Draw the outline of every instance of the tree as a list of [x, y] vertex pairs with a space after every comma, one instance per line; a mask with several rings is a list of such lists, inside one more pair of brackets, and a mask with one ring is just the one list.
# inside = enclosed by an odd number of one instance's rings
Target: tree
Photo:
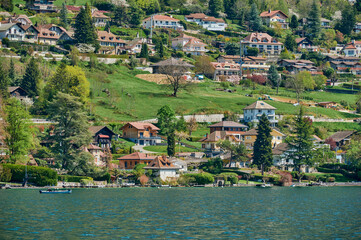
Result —
[[176, 118], [175, 117], [175, 113], [173, 109], [168, 105], [165, 105], [159, 109], [157, 113], [157, 118], [158, 122], [157, 124], [160, 129], [160, 132], [158, 132], [162, 135], [167, 135], [170, 130], [170, 129], [174, 128], [173, 126], [175, 123]]
[[107, 21], [105, 27], [104, 26], [104, 31], [109, 32], [110, 32], [111, 24], [110, 26], [110, 21]]
[[299, 104], [301, 94], [303, 93], [305, 89], [314, 89], [315, 83], [310, 72], [306, 71], [302, 71], [302, 72], [297, 73], [295, 77], [290, 77], [287, 82], [288, 82], [289, 86], [296, 92], [297, 97], [297, 101]]
[[145, 43], [143, 43], [142, 46], [141, 51], [139, 56], [142, 58], [144, 58], [148, 60], [149, 58], [149, 54], [148, 45]]
[[227, 42], [225, 45], [224, 49], [227, 55], [239, 55], [240, 53], [240, 45], [234, 42]]
[[71, 51], [69, 55], [70, 57], [71, 65], [73, 66], [77, 66], [79, 61], [79, 53], [78, 49], [74, 46], [72, 46], [71, 49]]
[[330, 49], [330, 48], [338, 46], [337, 45], [337, 41], [335, 40], [336, 36], [335, 30], [333, 29], [323, 29], [321, 32], [321, 38], [320, 36], [321, 42], [321, 46], [327, 48], [325, 49]]
[[286, 2], [284, 1], [286, 0], [278, 0], [277, 9], [280, 10], [286, 14], [288, 14], [288, 6]]
[[195, 117], [193, 116], [189, 121], [187, 124], [187, 129], [190, 137], [192, 134], [192, 132], [197, 130], [198, 126], [198, 124]]
[[269, 69], [268, 74], [268, 79], [270, 83], [273, 86], [271, 87], [277, 88], [277, 95], [278, 93], [278, 92], [280, 84], [280, 79], [276, 66], [273, 64], [272, 64]]
[[65, 93], [58, 92], [53, 100], [49, 105], [49, 119], [57, 123], [56, 124], [53, 133], [52, 139], [54, 143], [51, 150], [55, 153], [55, 158], [59, 161], [63, 169], [69, 170], [71, 172], [76, 171], [79, 166], [86, 164], [87, 155], [82, 155], [82, 147], [91, 143], [91, 135], [88, 130], [89, 124], [88, 126], [87, 116], [83, 105], [78, 97], [71, 96]]
[[315, 91], [316, 90], [318, 90], [322, 89], [323, 85], [326, 84], [327, 80], [327, 77], [323, 75], [317, 75], [313, 77], [314, 83], [315, 88], [314, 86]]
[[291, 50], [289, 51], [294, 51], [297, 47], [297, 42], [296, 44], [295, 36], [292, 34], [288, 34], [286, 37], [284, 45], [286, 49]]
[[35, 61], [35, 57], [32, 57], [29, 63], [26, 68], [25, 73], [21, 82], [20, 85], [29, 95], [29, 96], [33, 98], [37, 96], [39, 92], [40, 76], [40, 72], [38, 66]]
[[9, 159], [12, 164], [25, 159], [28, 152], [33, 145], [33, 138], [31, 126], [30, 121], [30, 115], [21, 104], [19, 100], [15, 98], [10, 98], [7, 105], [5, 107], [5, 128], [4, 126], [5, 134], [5, 138], [4, 140], [7, 147], [8, 147]]
[[258, 15], [260, 14], [257, 7], [256, 3], [253, 3], [251, 6], [251, 8], [249, 14], [249, 28], [254, 31], [260, 31], [262, 26], [262, 21], [260, 16]]
[[140, 25], [142, 20], [144, 16], [144, 12], [140, 7], [139, 9], [135, 4], [131, 5], [129, 12], [131, 13], [129, 23], [134, 27], [136, 27]]
[[223, 0], [211, 0], [209, 1], [209, 5], [210, 15], [211, 15], [215, 17], [218, 17], [220, 12], [223, 12], [224, 11], [223, 4]]
[[175, 132], [174, 128], [172, 129], [168, 132], [167, 139], [167, 152], [168, 156], [174, 156], [175, 154]]
[[113, 12], [114, 14], [114, 18], [112, 19], [116, 24], [117, 25], [123, 25], [129, 21], [129, 13], [128, 8], [124, 5], [120, 5], [122, 6], [116, 6]]
[[8, 76], [10, 80], [13, 85], [16, 85], [17, 82], [16, 75], [15, 67], [13, 59], [11, 57], [10, 64], [9, 74]]
[[287, 50], [287, 48], [286, 48], [283, 50], [282, 51], [280, 55], [280, 59], [294, 59], [295, 57], [294, 55]]
[[91, 15], [91, 11], [88, 3], [87, 2], [85, 8], [81, 8], [79, 14], [76, 16], [74, 28], [74, 37], [78, 43], [95, 44], [97, 41], [97, 35], [95, 29], [95, 27], [92, 21]]
[[308, 20], [308, 26], [307, 24], [308, 33], [311, 39], [317, 38], [320, 32], [321, 28], [321, 20], [320, 3], [317, 1], [319, 0], [313, 0], [313, 1], [309, 15]]
[[356, 11], [361, 12], [361, 0], [356, 0], [355, 4], [354, 2], [354, 7]]
[[342, 10], [342, 18], [341, 20], [337, 22], [335, 28], [341, 32], [342, 33], [347, 35], [351, 34], [352, 31], [356, 23], [356, 18], [355, 14], [354, 9], [350, 7], [347, 7]]
[[165, 53], [163, 42], [164, 41], [158, 41], [158, 42], [155, 47], [156, 51], [157, 51], [160, 58], [163, 58]]
[[292, 135], [291, 135], [285, 140], [289, 145], [291, 150], [287, 156], [287, 157], [293, 164], [296, 172], [298, 172], [298, 179], [300, 182], [302, 178], [301, 169], [301, 165], [312, 165], [312, 151], [313, 143], [311, 139], [312, 129], [312, 123], [309, 118], [305, 118], [304, 115], [303, 107], [301, 107], [298, 115], [295, 117], [294, 122], [295, 128]]
[[3, 98], [7, 98], [8, 96], [8, 91], [9, 81], [8, 77], [3, 68], [3, 66], [0, 62], [0, 96]]
[[13, 0], [3, 0], [1, 1], [0, 2], [1, 4], [0, 5], [3, 9], [9, 12], [13, 12], [14, 8]]
[[358, 176], [361, 177], [360, 170], [361, 172], [361, 141], [357, 140], [352, 140], [349, 146], [346, 154], [347, 158], [350, 163], [351, 167], [353, 167], [356, 173], [356, 171], [358, 172]]
[[62, 4], [62, 7], [60, 11], [60, 25], [61, 25], [66, 28], [67, 28], [68, 24], [68, 12], [64, 1]]
[[243, 161], [242, 162], [247, 160], [247, 151], [245, 146], [243, 143], [239, 144], [234, 144], [228, 140], [222, 140], [224, 141], [219, 141], [217, 144], [217, 146], [221, 148], [223, 152], [230, 153], [230, 165], [229, 165], [231, 168], [233, 160], [234, 161], [237, 162]]
[[296, 15], [292, 15], [290, 25], [289, 25], [291, 29], [295, 29], [293, 30], [297, 29], [299, 24], [298, 25], [298, 20]]
[[249, 56], [258, 56], [259, 52], [259, 49], [255, 47], [247, 47], [247, 50], [246, 55]]
[[176, 124], [176, 130], [180, 132], [186, 132], [187, 130], [187, 122], [185, 120], [183, 114], [178, 120]]
[[196, 58], [195, 67], [195, 72], [200, 74], [204, 74], [206, 77], [211, 78], [212, 78], [215, 71], [215, 69], [211, 63], [211, 60], [209, 56], [199, 56]]
[[253, 161], [262, 171], [262, 176], [264, 170], [268, 170], [272, 165], [273, 161], [272, 150], [272, 139], [271, 132], [270, 123], [268, 119], [265, 114], [263, 114], [260, 119], [258, 124], [257, 135], [256, 141], [255, 141], [253, 149]]

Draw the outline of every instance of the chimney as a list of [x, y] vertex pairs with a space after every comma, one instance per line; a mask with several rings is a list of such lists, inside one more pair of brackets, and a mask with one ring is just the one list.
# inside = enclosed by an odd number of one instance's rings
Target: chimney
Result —
[[271, 13], [271, 9], [270, 10], [269, 8], [268, 13]]

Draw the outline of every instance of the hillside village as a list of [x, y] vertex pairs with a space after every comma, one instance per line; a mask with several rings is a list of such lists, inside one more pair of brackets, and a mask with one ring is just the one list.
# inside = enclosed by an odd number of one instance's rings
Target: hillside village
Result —
[[[314, 182], [349, 182], [361, 180], [361, 100], [360, 96], [361, 84], [361, 1], [333, 0], [328, 1], [308, 0], [303, 1], [265, 0], [195, 0], [191, 1], [135, 0], [76, 0], [69, 2], [59, 0], [21, 1], [0, 0], [0, 183], [68, 186], [95, 185], [106, 182], [124, 186], [143, 185], [203, 186], [209, 184], [216, 186], [246, 185], [267, 182], [282, 186]], [[18, 171], [24, 172], [28, 165], [30, 170], [42, 177], [19, 177]]]

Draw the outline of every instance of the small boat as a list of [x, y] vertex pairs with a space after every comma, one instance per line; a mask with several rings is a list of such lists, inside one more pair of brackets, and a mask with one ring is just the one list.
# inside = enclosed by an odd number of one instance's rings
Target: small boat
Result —
[[58, 194], [60, 193], [65, 194], [69, 194], [73, 191], [70, 189], [48, 189], [46, 190], [39, 190], [40, 194]]
[[269, 184], [263, 183], [265, 184], [257, 184], [256, 187], [266, 188], [273, 187], [271, 186], [273, 185]]

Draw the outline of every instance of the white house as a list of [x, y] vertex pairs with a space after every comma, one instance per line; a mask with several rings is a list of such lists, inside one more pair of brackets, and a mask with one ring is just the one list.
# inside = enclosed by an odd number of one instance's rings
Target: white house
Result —
[[244, 49], [245, 52], [247, 47], [258, 48], [260, 53], [266, 53], [272, 55], [278, 55], [281, 53], [283, 44], [280, 42], [275, 38], [266, 33], [252, 33], [245, 38], [244, 38], [242, 43], [245, 48]]
[[110, 19], [111, 18], [107, 16], [102, 13], [103, 12], [98, 11], [94, 11], [92, 14], [92, 19], [95, 26], [96, 27], [104, 27], [106, 24]]
[[21, 27], [19, 23], [6, 23], [4, 24], [0, 22], [0, 39], [7, 38], [12, 41], [23, 41], [25, 37], [25, 33], [26, 31], [22, 28]]
[[216, 18], [214, 17], [208, 16], [202, 13], [195, 13], [185, 16], [185, 20], [189, 22], [194, 22], [206, 29], [210, 31], [225, 31], [225, 29], [227, 26], [223, 19]]
[[269, 11], [262, 12], [260, 15], [260, 16], [265, 24], [266, 23], [269, 26], [273, 27], [274, 22], [275, 23], [281, 26], [281, 28], [286, 29], [288, 28], [288, 23], [285, 21], [289, 18], [288, 17], [286, 14], [279, 10], [274, 11], [268, 10]]
[[168, 158], [165, 156], [157, 156], [151, 163], [147, 165], [144, 169], [148, 169], [153, 171], [153, 175], [154, 173], [157, 177], [158, 175], [162, 181], [168, 181], [176, 178], [179, 176], [177, 172], [178, 172], [181, 167], [177, 166], [170, 162]]
[[165, 15], [154, 15], [143, 20], [142, 23], [142, 27], [147, 29], [156, 28], [168, 28], [176, 30], [182, 30], [183, 32], [184, 28], [183, 25], [181, 25], [179, 20]]
[[244, 108], [244, 116], [243, 121], [246, 123], [250, 122], [256, 124], [260, 121], [259, 120], [263, 114], [265, 114], [270, 122], [270, 123], [273, 128], [277, 122], [275, 112], [276, 108], [268, 104], [263, 101], [257, 101], [252, 104]]
[[353, 40], [352, 41], [344, 46], [343, 50], [342, 50], [344, 54], [348, 57], [359, 57], [361, 53], [361, 41], [357, 41]]
[[357, 33], [361, 32], [361, 23], [356, 23], [353, 30], [356, 34]]
[[191, 36], [189, 36], [183, 33], [178, 37], [174, 38], [172, 41], [172, 48], [178, 50], [180, 50], [188, 54], [195, 55], [203, 55], [207, 51], [205, 47], [208, 46], [199, 39]]

